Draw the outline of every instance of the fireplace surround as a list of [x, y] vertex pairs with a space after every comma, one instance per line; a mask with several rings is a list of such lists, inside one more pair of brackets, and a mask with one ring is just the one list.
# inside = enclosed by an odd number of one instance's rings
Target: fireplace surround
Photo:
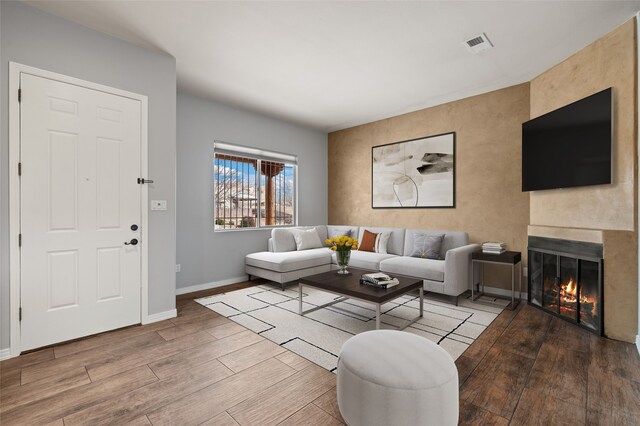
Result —
[[530, 236], [528, 240], [528, 301], [530, 305], [575, 324], [598, 335], [603, 335], [604, 327], [603, 304], [603, 244]]

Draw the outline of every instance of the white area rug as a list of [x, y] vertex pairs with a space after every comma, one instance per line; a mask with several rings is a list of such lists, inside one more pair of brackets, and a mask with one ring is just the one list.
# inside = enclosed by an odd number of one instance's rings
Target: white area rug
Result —
[[[357, 333], [375, 329], [375, 306], [352, 299], [300, 316], [298, 312], [298, 286], [291, 287], [284, 291], [277, 287], [265, 284], [222, 294], [198, 299], [197, 302], [247, 328], [331, 371], [335, 370], [340, 349], [344, 342]], [[439, 344], [456, 360], [498, 315], [509, 302], [485, 297], [482, 304], [470, 301], [470, 296], [462, 295], [459, 300], [459, 306], [425, 299], [424, 306], [424, 317], [404, 330], [427, 338]], [[382, 306], [382, 328], [393, 329], [390, 325], [401, 326], [418, 315], [419, 301], [417, 293], [405, 295]], [[305, 286], [303, 298], [303, 309], [306, 310], [335, 300], [338, 296]]]

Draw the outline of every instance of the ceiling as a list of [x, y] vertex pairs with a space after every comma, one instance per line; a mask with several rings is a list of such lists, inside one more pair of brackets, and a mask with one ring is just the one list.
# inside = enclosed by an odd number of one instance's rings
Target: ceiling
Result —
[[[640, 9], [640, 1], [592, 1], [412, 2], [390, 1], [300, 2], [106, 1], [25, 1], [43, 10], [148, 48], [168, 53], [176, 58], [179, 89], [241, 108], [258, 112], [326, 131], [342, 129], [528, 81], [634, 16]], [[484, 31], [495, 47], [475, 55], [468, 52], [462, 42]]]

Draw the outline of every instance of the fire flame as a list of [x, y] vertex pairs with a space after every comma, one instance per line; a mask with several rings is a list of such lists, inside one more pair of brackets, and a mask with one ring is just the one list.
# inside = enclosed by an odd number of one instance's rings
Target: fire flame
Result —
[[571, 277], [567, 283], [561, 284], [560, 289], [561, 287], [561, 297], [563, 301], [568, 302], [577, 302], [577, 286], [575, 282], [572, 277]]
[[[560, 284], [560, 296], [562, 301], [566, 303], [576, 303], [578, 299], [578, 288], [577, 284], [571, 276], [569, 282]], [[587, 297], [581, 293], [579, 299], [581, 304], [585, 304], [587, 303], [592, 304], [592, 314], [596, 314], [596, 302], [595, 297]]]

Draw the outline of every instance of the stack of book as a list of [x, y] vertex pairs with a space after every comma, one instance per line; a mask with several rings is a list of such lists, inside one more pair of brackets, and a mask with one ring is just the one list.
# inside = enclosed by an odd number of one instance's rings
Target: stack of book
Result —
[[393, 278], [384, 273], [378, 272], [380, 273], [374, 273], [364, 274], [361, 276], [360, 283], [364, 285], [368, 285], [380, 288], [386, 289], [395, 286], [399, 284], [399, 280], [397, 278]]
[[505, 252], [506, 250], [506, 244], [502, 242], [486, 242], [482, 244], [482, 249], [483, 253], [492, 254], [500, 254]]

